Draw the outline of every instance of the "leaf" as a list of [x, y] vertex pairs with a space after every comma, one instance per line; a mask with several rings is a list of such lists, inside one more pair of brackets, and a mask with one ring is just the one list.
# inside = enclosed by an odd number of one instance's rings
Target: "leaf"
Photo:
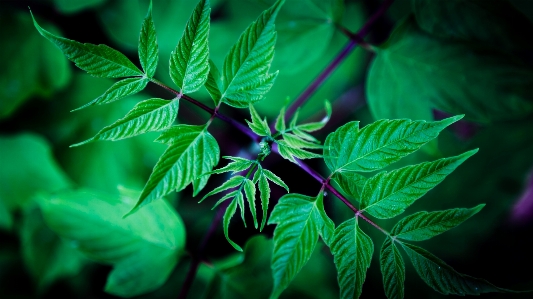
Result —
[[415, 213], [404, 218], [397, 223], [391, 231], [391, 235], [395, 237], [410, 241], [421, 241], [429, 239], [453, 228], [457, 226], [479, 212], [485, 205], [481, 204], [471, 209], [463, 208], [459, 208], [441, 211], [431, 212], [426, 212], [424, 211]]
[[249, 107], [251, 118], [251, 122], [247, 120], [246, 121], [251, 130], [255, 133], [260, 136], [270, 136], [271, 132], [268, 124], [266, 120], [267, 119], [261, 120], [261, 119], [258, 113], [255, 109], [251, 103]]
[[107, 104], [137, 93], [143, 90], [149, 82], [149, 78], [128, 78], [117, 82], [110, 87], [106, 92], [92, 101], [82, 106], [70, 111], [72, 112], [94, 105], [98, 105]]
[[423, 281], [436, 291], [445, 295], [451, 294], [464, 296], [465, 295], [478, 295], [482, 293], [497, 292], [502, 292], [509, 293], [513, 291], [497, 287], [485, 280], [472, 277], [458, 272], [438, 258], [425, 250], [417, 246], [405, 243], [401, 243], [407, 254], [411, 260], [416, 271]]
[[47, 225], [60, 236], [74, 245], [76, 249], [90, 258], [100, 262], [113, 265], [113, 269], [109, 274], [106, 285], [106, 292], [123, 297], [131, 297], [152, 291], [160, 287], [167, 279], [177, 262], [178, 255], [184, 250], [185, 238], [185, 230], [182, 220], [172, 207], [163, 200], [155, 202], [127, 219], [122, 219], [122, 215], [128, 211], [133, 203], [133, 198], [111, 196], [104, 194], [81, 190], [56, 193], [50, 198], [40, 202]]
[[266, 169], [262, 169], [262, 174], [264, 174], [264, 176], [272, 182], [276, 184], [281, 187], [285, 188], [287, 192], [289, 192], [289, 188], [288, 187], [279, 177], [269, 170]]
[[243, 171], [247, 169], [253, 164], [256, 162], [254, 161], [237, 157], [226, 156], [222, 158], [224, 158], [233, 160], [233, 162], [228, 163], [225, 167], [211, 171], [209, 174], [219, 174], [232, 171], [233, 173], [231, 174], [235, 174], [239, 172]]
[[322, 145], [302, 139], [302, 138], [293, 134], [287, 133], [288, 134], [283, 134], [283, 139], [286, 143], [289, 146], [293, 148], [304, 149], [304, 148], [313, 149], [322, 149], [323, 147]]
[[247, 179], [245, 179], [244, 184], [244, 189], [246, 197], [247, 198], [250, 210], [253, 217], [254, 222], [254, 226], [257, 230], [258, 227], [256, 211], [255, 202], [255, 196], [256, 192], [255, 185], [251, 180]]
[[329, 169], [333, 172], [357, 171], [366, 172], [378, 170], [417, 150], [429, 141], [437, 137], [440, 132], [446, 127], [462, 118], [462, 116], [455, 116], [437, 122], [413, 121], [405, 119], [393, 120], [379, 120], [359, 130], [359, 122], [354, 121], [347, 123], [328, 135], [324, 145], [324, 159]]
[[211, 10], [209, 0], [200, 0], [187, 23], [185, 30], [175, 50], [171, 53], [170, 64], [170, 75], [175, 84], [180, 87], [182, 93], [191, 93], [203, 86], [207, 79], [209, 72], [209, 54], [208, 41], [210, 18], [210, 12]]
[[71, 147], [79, 146], [91, 142], [99, 140], [110, 140], [114, 141], [123, 139], [154, 131], [160, 131], [169, 127], [174, 123], [178, 113], [179, 104], [179, 100], [175, 99], [170, 101], [159, 99], [149, 99], [138, 103], [125, 117], [106, 127], [101, 130], [92, 138], [77, 144], [71, 145]]
[[337, 172], [332, 176], [331, 180], [339, 186], [339, 190], [344, 193], [348, 195], [352, 198], [360, 201], [360, 195], [363, 188], [367, 179], [367, 178], [357, 173], [353, 172]]
[[285, 131], [286, 128], [285, 119], [286, 106], [283, 106], [281, 109], [279, 114], [276, 120], [275, 127], [275, 128], [278, 132], [282, 132]]
[[34, 25], [40, 34], [58, 47], [68, 59], [72, 61], [81, 69], [96, 77], [116, 78], [120, 77], [137, 76], [142, 76], [143, 74], [125, 55], [105, 45], [95, 45], [86, 43], [84, 44], [64, 38], [56, 36], [40, 27], [36, 21], [32, 14]]
[[338, 274], [338, 281], [340, 289], [340, 298], [344, 299], [359, 298], [366, 275], [366, 271], [370, 264], [374, 248], [372, 241], [359, 227], [355, 217], [340, 224], [335, 230], [330, 246], [334, 259]]
[[388, 299], [404, 299], [405, 266], [405, 264], [401, 255], [393, 240], [389, 237], [387, 237], [382, 246], [380, 254], [380, 265], [383, 278], [383, 283], [386, 295]]
[[206, 130], [205, 126], [179, 125], [170, 128], [163, 132], [160, 137], [156, 140], [170, 145], [160, 158], [148, 180], [138, 201], [134, 208], [129, 214], [141, 207], [173, 191], [182, 191], [188, 184], [193, 183], [193, 196], [197, 195], [207, 183], [208, 175], [203, 176], [201, 182], [198, 178], [203, 174], [210, 171], [219, 162], [220, 149], [214, 137]]
[[[258, 187], [260, 191], [261, 204], [263, 213], [260, 231], [262, 231], [266, 223], [267, 219], [268, 208], [270, 195], [270, 189], [267, 180], [266, 176], [261, 170], [261, 175], [259, 176], [258, 183]], [[259, 172], [259, 170], [255, 172]]]
[[329, 101], [325, 101], [325, 105], [326, 115], [320, 122], [316, 122], [298, 125], [297, 128], [300, 130], [307, 132], [313, 132], [322, 129], [327, 123], [330, 119], [331, 118], [332, 110], [331, 105]]
[[142, 67], [146, 74], [147, 78], [152, 78], [154, 75], [157, 67], [158, 59], [158, 47], [155, 26], [152, 17], [152, 1], [150, 1], [149, 9], [147, 14], [142, 24], [139, 41], [139, 46], [138, 50], [140, 62]]
[[322, 193], [315, 198], [297, 194], [288, 194], [280, 198], [272, 213], [268, 222], [270, 224], [277, 224], [274, 234], [274, 248], [271, 266], [273, 271], [274, 287], [270, 298], [277, 298], [293, 279], [309, 259], [317, 243], [319, 234], [328, 239], [328, 235], [333, 231], [334, 223], [323, 213], [323, 198]]
[[532, 25], [530, 20], [513, 6], [509, 1], [458, 0], [439, 1], [427, 0], [414, 0], [413, 5], [413, 11], [419, 26], [428, 33], [444, 38], [451, 38], [460, 40], [485, 43], [488, 47], [496, 44], [504, 49], [519, 50], [532, 49], [533, 45]]
[[232, 177], [221, 185], [210, 192], [203, 197], [199, 202], [199, 203], [206, 199], [208, 197], [221, 192], [241, 185], [245, 179], [245, 177], [237, 175]]
[[487, 123], [521, 118], [533, 113], [533, 93], [530, 87], [533, 83], [533, 71], [515, 55], [509, 55], [493, 48], [494, 40], [490, 44], [490, 48], [483, 48], [468, 43], [439, 39], [424, 32], [417, 27], [413, 18], [409, 18], [396, 28], [388, 41], [379, 50], [370, 68], [366, 87], [369, 106], [375, 118], [408, 118], [429, 120], [433, 118], [431, 109], [435, 108], [451, 114], [465, 113], [470, 120]]
[[[224, 233], [227, 240], [235, 249], [241, 252], [243, 251], [241, 247], [234, 242], [229, 238], [229, 227], [230, 221], [232, 217], [235, 213], [237, 208], [237, 200], [233, 199], [227, 208], [224, 214], [223, 219], [223, 223]], [[242, 193], [239, 190], [238, 193], [239, 195], [240, 193], [242, 197]]]
[[323, 157], [319, 154], [314, 153], [301, 149], [292, 147], [284, 140], [280, 140], [276, 141], [280, 155], [284, 158], [296, 164], [298, 164], [298, 162], [294, 159], [296, 158], [301, 159], [305, 159], [318, 158]]
[[363, 189], [361, 197], [361, 210], [367, 212], [373, 216], [382, 219], [392, 218], [400, 214], [417, 199], [421, 197], [445, 179], [446, 176], [452, 172], [467, 159], [477, 152], [477, 149], [469, 151], [457, 156], [452, 157], [405, 167], [389, 172], [382, 172], [367, 180]]
[[209, 72], [205, 86], [208, 92], [216, 105], [218, 106], [220, 102], [222, 95], [221, 91], [224, 85], [223, 78], [218, 69], [212, 60], [209, 60]]
[[263, 12], [242, 34], [237, 42], [230, 50], [224, 61], [224, 85], [222, 97], [223, 101], [229, 105], [238, 108], [244, 108], [249, 106], [249, 104], [259, 101], [271, 88], [278, 73], [268, 73], [274, 54], [274, 48], [277, 36], [274, 23], [279, 10], [283, 4], [285, 0], [277, 0], [273, 6]]

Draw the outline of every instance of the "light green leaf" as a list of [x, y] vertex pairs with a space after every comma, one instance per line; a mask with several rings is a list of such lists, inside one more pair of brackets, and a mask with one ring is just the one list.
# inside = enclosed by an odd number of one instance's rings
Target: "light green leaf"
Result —
[[265, 118], [263, 121], [260, 117], [260, 116], [253, 106], [254, 105], [250, 104], [249, 107], [251, 118], [251, 122], [247, 120], [246, 121], [251, 130], [255, 133], [260, 136], [270, 136], [271, 132], [268, 123]]
[[143, 76], [143, 74], [125, 55], [105, 45], [95, 45], [86, 43], [84, 44], [71, 40], [57, 36], [45, 30], [39, 26], [32, 14], [34, 25], [41, 35], [57, 46], [68, 59], [72, 61], [81, 69], [96, 77], [102, 77], [113, 78], [133, 76]]
[[374, 248], [372, 241], [359, 227], [357, 222], [357, 218], [352, 218], [339, 225], [335, 230], [332, 241], [330, 245], [331, 251], [333, 255], [338, 274], [338, 281], [340, 289], [340, 298], [344, 299], [359, 298], [366, 275], [366, 271], [370, 264]]
[[386, 295], [388, 299], [404, 299], [405, 264], [402, 257], [393, 240], [389, 237], [387, 237], [382, 246], [380, 254], [380, 265], [383, 278], [383, 283]]
[[360, 195], [363, 188], [367, 179], [367, 178], [357, 173], [353, 172], [337, 172], [332, 176], [331, 180], [338, 185], [340, 191], [352, 198], [360, 201]]
[[244, 184], [244, 189], [246, 197], [247, 198], [250, 210], [253, 217], [254, 222], [254, 226], [257, 230], [258, 227], [256, 211], [255, 202], [255, 196], [256, 192], [255, 185], [251, 180], [247, 179], [245, 179]]
[[456, 271], [451, 267], [435, 256], [427, 251], [417, 246], [405, 243], [401, 243], [407, 254], [411, 260], [416, 271], [422, 280], [436, 291], [445, 295], [451, 294], [464, 296], [465, 295], [478, 295], [482, 293], [497, 292], [513, 292], [513, 291], [497, 287], [485, 280], [476, 278], [462, 274]]
[[272, 172], [271, 171], [266, 169], [262, 169], [262, 174], [269, 180], [281, 187], [285, 188], [288, 193], [289, 191], [289, 189], [287, 185], [283, 182], [281, 178], [280, 178]]
[[237, 42], [230, 50], [224, 61], [224, 91], [222, 95], [223, 101], [229, 105], [238, 108], [244, 108], [249, 106], [249, 104], [259, 101], [271, 88], [278, 73], [268, 73], [274, 54], [274, 48], [277, 36], [274, 23], [279, 10], [283, 4], [285, 0], [277, 0], [273, 6], [262, 13], [242, 34]]
[[110, 103], [131, 95], [135, 94], [143, 90], [149, 82], [149, 78], [128, 78], [117, 82], [110, 87], [106, 92], [92, 101], [82, 106], [71, 111], [71, 112], [75, 111], [94, 105], [100, 105]]
[[208, 197], [221, 192], [241, 185], [245, 179], [243, 176], [241, 176], [237, 175], [232, 177], [228, 180], [218, 187], [214, 189], [203, 197], [199, 202], [201, 202], [207, 198]]
[[278, 132], [282, 132], [285, 131], [286, 128], [285, 119], [286, 106], [283, 106], [281, 109], [279, 114], [276, 120], [275, 127], [275, 128]]
[[114, 141], [123, 139], [154, 131], [160, 131], [169, 127], [174, 123], [178, 113], [179, 104], [179, 100], [175, 99], [170, 101], [159, 99], [149, 99], [138, 103], [125, 117], [106, 127], [101, 130], [93, 137], [83, 142], [72, 145], [70, 147], [78, 146], [98, 140], [110, 140]]
[[150, 1], [149, 8], [148, 12], [142, 24], [139, 41], [139, 45], [138, 52], [141, 65], [146, 74], [147, 78], [152, 78], [154, 75], [157, 67], [159, 50], [158, 48], [156, 32], [154, 23], [152, 17], [152, 1]]
[[405, 209], [445, 179], [446, 176], [452, 172], [467, 159], [479, 150], [475, 149], [464, 153], [460, 155], [456, 156], [404, 167], [400, 169], [389, 172], [382, 172], [367, 180], [361, 194], [361, 210], [365, 211], [375, 217], [382, 219], [392, 218], [404, 212]]
[[222, 90], [224, 85], [223, 78], [218, 69], [212, 60], [209, 60], [209, 72], [205, 86], [208, 92], [216, 105], [218, 106], [222, 96]]
[[268, 184], [267, 179], [265, 174], [259, 170], [255, 173], [261, 172], [261, 174], [258, 179], [258, 187], [260, 191], [261, 204], [263, 213], [261, 227], [260, 226], [260, 231], [262, 231], [266, 223], [267, 219], [268, 208], [270, 195], [270, 189]]
[[408, 216], [399, 221], [394, 227], [391, 232], [391, 235], [405, 240], [414, 241], [421, 241], [426, 240], [445, 232], [457, 226], [479, 212], [485, 205], [481, 204], [471, 209], [463, 208], [459, 208], [441, 211], [431, 212], [422, 211]]
[[300, 130], [296, 127], [297, 128], [292, 129], [292, 132], [296, 135], [303, 139], [313, 142], [318, 143], [320, 143], [320, 141], [311, 135], [307, 133]]
[[220, 149], [215, 139], [205, 128], [205, 126], [179, 125], [170, 128], [163, 132], [160, 137], [156, 140], [170, 145], [160, 158], [148, 180], [138, 201], [131, 213], [140, 207], [162, 197], [170, 192], [183, 190], [188, 184], [193, 183], [194, 196], [198, 194], [207, 182], [209, 175], [201, 176], [210, 171], [219, 162]]
[[217, 201], [215, 205], [213, 206], [211, 210], [213, 210], [218, 206], [225, 201], [230, 198], [234, 198], [238, 192], [241, 192], [241, 190], [239, 189], [232, 191], [228, 193]]
[[[241, 247], [234, 242], [229, 238], [229, 226], [231, 218], [232, 218], [235, 213], [237, 208], [238, 201], [239, 200], [233, 199], [227, 208], [224, 214], [223, 219], [223, 223], [224, 233], [227, 240], [235, 249], [242, 252], [243, 251]], [[240, 190], [236, 192], [242, 197], [242, 192], [241, 194]]]
[[152, 291], [160, 287], [167, 279], [177, 262], [177, 258], [183, 250], [185, 241], [185, 230], [182, 220], [172, 207], [163, 200], [155, 202], [127, 219], [122, 219], [122, 215], [126, 213], [134, 202], [133, 198], [124, 196], [120, 197], [86, 191], [68, 191], [55, 194], [50, 198], [40, 202], [46, 223], [50, 228], [64, 239], [68, 241], [78, 250], [90, 258], [100, 262], [113, 265], [113, 269], [108, 277], [106, 285], [106, 292], [123, 297], [131, 297]]
[[280, 155], [284, 158], [296, 164], [298, 164], [298, 163], [295, 158], [302, 159], [307, 159], [318, 158], [323, 157], [319, 154], [313, 153], [299, 148], [295, 148], [290, 146], [289, 145], [285, 140], [279, 140], [277, 141], [276, 141]]
[[437, 137], [443, 129], [462, 118], [462, 116], [455, 116], [437, 122], [413, 121], [405, 119], [393, 120], [379, 120], [359, 130], [359, 122], [350, 122], [339, 128], [334, 132], [328, 135], [324, 145], [324, 159], [329, 169], [333, 172], [358, 171], [365, 172], [378, 170], [417, 150], [429, 141]]
[[491, 122], [517, 119], [533, 113], [533, 92], [530, 87], [533, 83], [533, 71], [515, 55], [510, 55], [493, 46], [495, 41], [491, 40], [490, 47], [485, 48], [469, 43], [437, 38], [420, 30], [414, 19], [409, 18], [398, 26], [387, 43], [379, 49], [370, 69], [366, 88], [369, 106], [375, 118], [391, 118], [432, 119], [432, 109], [435, 108], [451, 114], [465, 113], [469, 119], [481, 122]]
[[326, 115], [320, 122], [316, 122], [298, 125], [297, 128], [302, 131], [309, 132], [313, 132], [322, 129], [327, 123], [331, 117], [332, 111], [331, 105], [329, 101], [325, 101], [325, 105]]
[[311, 149], [322, 149], [323, 147], [322, 145], [302, 139], [302, 138], [293, 134], [287, 133], [283, 135], [283, 139], [286, 143], [289, 146], [293, 148], [304, 149], [304, 148]]
[[230, 159], [234, 161], [227, 164], [229, 165], [227, 165], [222, 168], [211, 171], [209, 174], [219, 174], [232, 171], [233, 173], [231, 174], [235, 174], [239, 172], [243, 171], [247, 169], [253, 164], [255, 163], [255, 161], [237, 157], [224, 156], [223, 158]]
[[175, 50], [171, 53], [170, 64], [170, 76], [176, 85], [180, 87], [182, 93], [191, 93], [202, 87], [206, 81], [209, 73], [209, 54], [208, 41], [210, 18], [210, 12], [211, 10], [209, 0], [200, 0], [187, 23], [185, 30]]
[[333, 222], [327, 217], [323, 211], [323, 198], [322, 194], [316, 198], [311, 197], [298, 194], [289, 194], [280, 198], [272, 213], [268, 222], [270, 224], [277, 224], [274, 234], [274, 247], [271, 267], [273, 272], [274, 286], [270, 298], [278, 298], [280, 295], [310, 258], [317, 242], [320, 233], [326, 239], [333, 230]]

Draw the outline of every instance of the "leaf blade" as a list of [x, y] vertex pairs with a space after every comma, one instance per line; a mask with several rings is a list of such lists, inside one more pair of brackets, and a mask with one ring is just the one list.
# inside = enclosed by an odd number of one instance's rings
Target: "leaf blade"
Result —
[[125, 97], [131, 95], [135, 94], [143, 90], [147, 85], [149, 81], [147, 78], [127, 78], [113, 84], [106, 92], [97, 98], [90, 102], [82, 106], [70, 111], [73, 112], [94, 105], [100, 105], [110, 103], [116, 101]]
[[388, 299], [404, 299], [405, 266], [405, 264], [401, 255], [393, 240], [389, 237], [387, 237], [382, 246], [380, 253], [380, 266], [382, 274], [385, 293]]
[[148, 78], [152, 78], [155, 73], [158, 61], [158, 47], [155, 26], [152, 17], [152, 1], [150, 1], [149, 8], [146, 16], [143, 21], [140, 34], [138, 52], [141, 65], [145, 73]]

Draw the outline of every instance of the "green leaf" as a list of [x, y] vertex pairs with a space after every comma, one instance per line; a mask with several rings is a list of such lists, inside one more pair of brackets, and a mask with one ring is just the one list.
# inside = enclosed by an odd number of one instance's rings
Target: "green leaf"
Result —
[[296, 164], [298, 164], [298, 163], [295, 158], [302, 159], [306, 159], [319, 158], [323, 157], [319, 154], [314, 153], [298, 148], [292, 147], [284, 140], [279, 140], [277, 141], [276, 141], [280, 155], [284, 158]]
[[334, 225], [332, 221], [327, 217], [323, 211], [323, 197], [321, 193], [317, 198], [296, 194], [288, 194], [280, 198], [272, 213], [268, 222], [270, 224], [277, 224], [274, 234], [274, 247], [271, 267], [272, 267], [274, 282], [274, 287], [270, 298], [278, 298], [282, 292], [289, 284], [309, 259], [317, 243], [319, 234], [328, 239], [332, 233]]
[[267, 180], [266, 176], [263, 172], [258, 170], [256, 172], [261, 172], [261, 174], [258, 179], [258, 187], [260, 191], [261, 204], [263, 213], [261, 227], [260, 226], [260, 231], [262, 231], [266, 223], [267, 219], [268, 208], [270, 195], [270, 189]]
[[238, 175], [232, 177], [228, 180], [218, 187], [214, 189], [203, 197], [199, 202], [199, 203], [206, 199], [208, 197], [221, 192], [241, 185], [245, 179], [243, 176]]
[[485, 205], [481, 204], [471, 209], [463, 208], [459, 208], [441, 211], [431, 212], [422, 211], [408, 216], [399, 221], [394, 227], [391, 232], [391, 235], [405, 240], [414, 241], [421, 241], [426, 240], [445, 232], [457, 226], [479, 212]]
[[41, 35], [57, 46], [68, 59], [72, 61], [81, 69], [96, 77], [102, 77], [113, 78], [133, 76], [143, 76], [143, 74], [125, 55], [105, 45], [95, 45], [86, 43], [84, 44], [71, 40], [57, 36], [45, 30], [39, 26], [32, 14], [34, 25]]
[[458, 272], [438, 258], [427, 251], [417, 246], [405, 243], [401, 243], [407, 254], [411, 260], [416, 271], [422, 280], [436, 291], [445, 295], [451, 294], [464, 296], [465, 295], [478, 295], [482, 293], [497, 292], [515, 292], [510, 290], [504, 289], [497, 287], [485, 280], [472, 277]]
[[143, 90], [149, 82], [149, 78], [128, 78], [117, 82], [110, 87], [106, 92], [92, 101], [82, 106], [71, 111], [71, 112], [75, 111], [94, 105], [98, 105], [107, 104], [137, 93]]
[[379, 49], [370, 69], [366, 88], [369, 106], [375, 118], [391, 118], [432, 119], [432, 107], [453, 114], [465, 113], [469, 119], [481, 122], [491, 122], [517, 119], [533, 113], [533, 92], [530, 87], [533, 83], [533, 71], [515, 55], [508, 55], [493, 47], [494, 41], [490, 41], [490, 48], [483, 48], [467, 43], [440, 39], [423, 32], [411, 17], [405, 21], [394, 31], [389, 40]]
[[353, 172], [337, 172], [332, 176], [331, 180], [338, 185], [340, 191], [352, 198], [360, 201], [360, 195], [363, 188], [366, 182], [367, 178], [357, 173]]
[[342, 126], [328, 136], [324, 145], [324, 159], [329, 169], [333, 172], [357, 171], [366, 172], [378, 170], [417, 150], [429, 141], [437, 137], [443, 129], [462, 118], [462, 116], [455, 116], [437, 122], [413, 121], [405, 119], [393, 120], [379, 120], [360, 129], [357, 121], [350, 122]]
[[246, 121], [251, 130], [255, 133], [260, 136], [270, 136], [271, 132], [268, 123], [265, 118], [264, 120], [261, 120], [260, 116], [253, 106], [254, 105], [250, 104], [249, 107], [251, 118], [251, 122], [247, 120]]
[[383, 278], [383, 283], [386, 295], [388, 299], [404, 299], [405, 264], [402, 257], [393, 240], [389, 237], [387, 237], [382, 246], [380, 254], [380, 265]]
[[160, 158], [148, 180], [138, 201], [131, 213], [140, 207], [160, 198], [173, 191], [182, 191], [188, 184], [193, 183], [193, 197], [200, 192], [207, 182], [209, 175], [202, 176], [202, 174], [210, 171], [219, 162], [220, 149], [215, 139], [205, 128], [205, 126], [178, 125], [170, 128], [163, 132], [160, 137], [155, 140], [170, 145]]
[[152, 17], [152, 1], [150, 1], [149, 8], [148, 12], [142, 24], [139, 41], [139, 46], [138, 50], [140, 62], [142, 67], [146, 74], [147, 78], [152, 78], [154, 75], [157, 67], [158, 59], [158, 47], [155, 26]]
[[275, 128], [278, 132], [282, 132], [285, 131], [286, 128], [285, 119], [286, 106], [283, 106], [281, 109], [279, 114], [276, 120], [275, 127]]
[[209, 60], [209, 72], [205, 86], [208, 92], [216, 105], [218, 106], [222, 96], [222, 90], [224, 85], [223, 78], [218, 69], [212, 60]]
[[293, 134], [287, 133], [283, 135], [283, 139], [286, 143], [289, 146], [293, 148], [304, 149], [304, 148], [311, 149], [322, 149], [323, 147], [322, 145], [302, 139], [302, 138]]
[[93, 137], [83, 142], [72, 145], [71, 147], [78, 146], [98, 140], [110, 140], [114, 141], [123, 139], [154, 131], [160, 131], [168, 128], [174, 123], [178, 113], [179, 104], [179, 100], [175, 99], [170, 101], [159, 99], [149, 99], [138, 103], [125, 117], [106, 127], [101, 130]]
[[215, 205], [213, 206], [211, 210], [213, 210], [218, 206], [225, 201], [230, 198], [234, 198], [238, 192], [241, 192], [240, 187], [239, 189], [232, 191], [228, 193], [217, 201]]
[[389, 172], [382, 172], [367, 180], [361, 194], [361, 210], [367, 212], [373, 216], [382, 219], [392, 218], [404, 212], [405, 209], [445, 179], [446, 176], [452, 172], [467, 159], [479, 150], [475, 149], [464, 153], [460, 155], [456, 156], [404, 167], [400, 169]]
[[428, 33], [444, 38], [451, 38], [460, 40], [484, 43], [491, 47], [495, 44], [505, 49], [516, 50], [533, 49], [532, 23], [526, 16], [519, 11], [508, 1], [461, 0], [434, 1], [430, 0], [413, 0], [413, 11], [419, 26]]
[[209, 54], [208, 41], [210, 18], [210, 12], [211, 10], [209, 0], [200, 0], [187, 23], [185, 30], [175, 49], [171, 54], [170, 63], [170, 75], [175, 84], [180, 87], [182, 93], [191, 93], [202, 87], [206, 81], [209, 73]]
[[287, 185], [283, 182], [281, 178], [280, 178], [272, 172], [271, 171], [266, 169], [262, 169], [262, 173], [267, 179], [281, 187], [285, 188], [288, 193], [289, 191], [289, 189]]
[[[237, 250], [241, 252], [243, 251], [241, 247], [234, 242], [229, 238], [229, 227], [230, 221], [233, 216], [235, 213], [237, 208], [238, 200], [235, 199], [231, 201], [224, 214], [223, 219], [223, 227], [225, 236], [228, 242]], [[241, 194], [240, 189], [237, 193], [238, 195], [239, 193], [242, 198], [242, 192]]]
[[255, 161], [237, 157], [225, 156], [222, 158], [230, 159], [234, 161], [229, 163], [225, 167], [211, 171], [209, 174], [219, 174], [232, 171], [233, 173], [231, 174], [235, 174], [239, 172], [243, 171], [247, 169], [253, 164], [255, 163]]
[[238, 108], [244, 108], [249, 106], [249, 104], [259, 101], [271, 88], [278, 73], [268, 73], [274, 54], [274, 48], [277, 36], [274, 23], [279, 10], [283, 4], [285, 0], [277, 0], [273, 6], [263, 12], [242, 34], [237, 42], [230, 50], [224, 61], [224, 91], [222, 97], [223, 101], [229, 105]]
[[105, 290], [109, 293], [124, 297], [131, 297], [152, 291], [160, 287], [167, 279], [177, 262], [178, 257], [184, 249], [185, 239], [185, 230], [182, 220], [172, 207], [163, 200], [155, 202], [127, 219], [122, 219], [122, 215], [128, 211], [135, 199], [125, 196], [120, 197], [86, 191], [67, 191], [55, 194], [50, 198], [40, 202], [47, 225], [63, 239], [67, 240], [88, 257], [100, 262], [113, 265], [113, 269], [108, 276]]
[[329, 101], [325, 101], [325, 105], [326, 115], [320, 122], [316, 122], [298, 125], [297, 128], [300, 130], [307, 132], [313, 132], [322, 129], [327, 123], [330, 119], [331, 118], [332, 110], [331, 105]]
[[244, 189], [246, 197], [247, 198], [250, 210], [253, 217], [254, 222], [254, 226], [257, 230], [258, 227], [256, 211], [255, 202], [255, 196], [256, 192], [255, 185], [251, 180], [247, 179], [245, 179], [244, 184]]
[[340, 289], [340, 298], [344, 299], [359, 298], [366, 275], [366, 271], [370, 264], [374, 248], [372, 241], [360, 228], [355, 217], [340, 224], [335, 230], [330, 247], [333, 255], [338, 274], [338, 281]]

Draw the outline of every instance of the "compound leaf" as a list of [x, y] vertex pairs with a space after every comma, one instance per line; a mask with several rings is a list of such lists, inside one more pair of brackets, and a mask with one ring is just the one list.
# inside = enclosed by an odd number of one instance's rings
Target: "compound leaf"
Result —
[[177, 99], [170, 101], [159, 99], [149, 99], [138, 103], [125, 117], [106, 127], [101, 130], [92, 138], [80, 143], [72, 145], [71, 147], [78, 146], [98, 140], [110, 140], [114, 141], [139, 135], [147, 132], [156, 131], [160, 131], [169, 127], [173, 124], [178, 114], [179, 100]]
[[410, 241], [421, 241], [429, 239], [453, 228], [457, 226], [479, 212], [485, 205], [481, 204], [473, 208], [459, 208], [433, 212], [426, 212], [424, 211], [415, 213], [404, 218], [397, 223], [392, 230], [391, 233], [395, 237]]
[[478, 151], [476, 150], [469, 151], [457, 156], [452, 157], [405, 167], [389, 172], [382, 172], [367, 180], [362, 191], [360, 208], [375, 217], [382, 219], [391, 218], [403, 213], [406, 208], [423, 195], [444, 180], [445, 177], [452, 172], [467, 159]]
[[130, 78], [124, 79], [115, 83], [102, 95], [90, 102], [78, 108], [71, 111], [71, 112], [75, 111], [94, 105], [100, 105], [110, 103], [123, 98], [127, 96], [135, 94], [143, 90], [149, 82], [149, 78], [144, 78]]
[[374, 248], [372, 241], [360, 228], [355, 217], [342, 223], [335, 229], [330, 247], [333, 255], [338, 274], [338, 281], [340, 289], [340, 298], [344, 299], [359, 298], [366, 275], [366, 271], [370, 264]]
[[380, 254], [380, 265], [383, 278], [383, 283], [386, 295], [388, 299], [404, 299], [405, 266], [405, 264], [401, 255], [393, 240], [389, 237], [387, 237], [382, 246]]
[[324, 159], [329, 169], [333, 172], [358, 171], [365, 172], [378, 170], [417, 150], [429, 141], [437, 137], [443, 129], [462, 118], [462, 116], [455, 116], [443, 120], [434, 122], [418, 121], [413, 121], [405, 119], [391, 120], [379, 120], [360, 129], [357, 121], [350, 122], [340, 127], [326, 138], [324, 149]]
[[196, 91], [206, 82], [209, 72], [209, 58], [208, 39], [210, 23], [210, 12], [211, 10], [209, 0], [200, 0], [187, 23], [184, 33], [175, 49], [171, 54], [170, 63], [170, 75], [175, 84], [180, 87], [182, 93], [190, 93]]
[[139, 42], [138, 52], [141, 65], [145, 73], [148, 78], [152, 78], [155, 73], [158, 61], [158, 47], [155, 26], [152, 17], [152, 1], [150, 1], [149, 9], [147, 14], [142, 24], [140, 35]]
[[[140, 207], [162, 197], [170, 192], [183, 190], [189, 184], [193, 182], [194, 196], [204, 187], [207, 182], [209, 175], [202, 175], [212, 170], [219, 160], [220, 149], [215, 139], [205, 128], [205, 126], [182, 125], [178, 125], [170, 128], [163, 132], [160, 137], [156, 140], [169, 145], [168, 149], [161, 156], [147, 182], [137, 203], [131, 213]], [[202, 176], [202, 181], [198, 180]]]
[[485, 280], [476, 278], [460, 273], [456, 271], [437, 257], [425, 250], [417, 246], [405, 243], [401, 243], [407, 254], [411, 260], [416, 271], [422, 280], [436, 291], [445, 295], [451, 294], [464, 296], [465, 295], [478, 295], [482, 293], [495, 292], [515, 292], [497, 287]]
[[137, 76], [143, 76], [143, 74], [125, 55], [105, 45], [83, 44], [72, 40], [57, 36], [45, 30], [39, 26], [32, 14], [34, 25], [40, 34], [58, 47], [68, 59], [72, 61], [81, 69], [96, 77], [116, 78], [120, 77]]
[[249, 106], [249, 104], [259, 101], [271, 88], [278, 73], [268, 73], [274, 54], [274, 48], [276, 40], [275, 24], [274, 23], [280, 8], [283, 4], [285, 0], [277, 0], [273, 6], [263, 12], [242, 34], [237, 42], [230, 50], [224, 61], [224, 85], [222, 98], [225, 103], [237, 108], [244, 108]]

